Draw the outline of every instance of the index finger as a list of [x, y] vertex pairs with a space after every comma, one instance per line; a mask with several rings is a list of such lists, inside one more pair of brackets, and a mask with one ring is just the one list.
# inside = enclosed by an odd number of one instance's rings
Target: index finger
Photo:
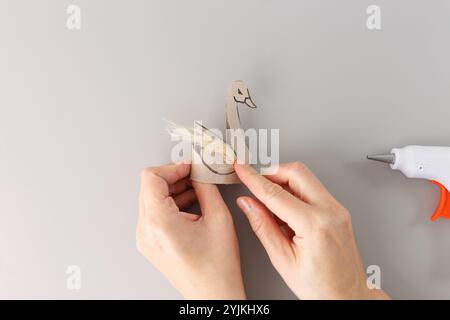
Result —
[[141, 189], [144, 196], [147, 196], [161, 198], [165, 198], [170, 195], [169, 190], [169, 184], [173, 184], [182, 179], [186, 177], [190, 172], [190, 164], [180, 163], [182, 164], [170, 164], [157, 167], [152, 167], [144, 169], [141, 175]]
[[296, 225], [299, 219], [308, 219], [306, 214], [311, 211], [310, 206], [282, 188], [280, 185], [272, 182], [263, 176], [259, 174], [249, 165], [243, 165], [235, 164], [235, 170], [240, 179], [259, 200], [270, 210], [276, 215], [286, 222], [291, 225]]
[[299, 162], [294, 162], [290, 163], [278, 165], [275, 173], [266, 176], [268, 179], [275, 183], [288, 185], [293, 192], [302, 200], [310, 204], [316, 205], [320, 204], [325, 200], [329, 200], [333, 198], [332, 196], [322, 184], [318, 178], [303, 164]]

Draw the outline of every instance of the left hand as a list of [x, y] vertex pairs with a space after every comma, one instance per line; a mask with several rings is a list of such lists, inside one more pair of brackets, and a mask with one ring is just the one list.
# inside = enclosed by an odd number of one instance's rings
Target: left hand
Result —
[[[231, 215], [219, 192], [218, 188], [214, 185], [191, 182], [188, 177], [190, 170], [190, 164], [173, 164], [145, 169], [142, 174], [139, 201], [139, 216], [136, 234], [136, 241], [138, 250], [163, 273], [178, 291], [187, 299], [246, 299], [241, 272], [239, 250], [237, 239]], [[187, 209], [198, 200], [202, 215], [193, 214], [182, 211]]]

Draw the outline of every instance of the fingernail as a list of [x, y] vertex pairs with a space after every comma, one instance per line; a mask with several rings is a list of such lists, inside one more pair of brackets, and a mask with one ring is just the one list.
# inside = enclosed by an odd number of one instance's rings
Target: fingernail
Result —
[[181, 160], [175, 163], [176, 165], [187, 164], [191, 164], [191, 159], [183, 159], [185, 160]]
[[240, 207], [244, 212], [248, 212], [252, 210], [252, 206], [248, 199], [244, 198], [239, 198], [238, 201], [238, 203]]
[[234, 165], [235, 168], [238, 167], [241, 169], [246, 169], [250, 167], [252, 167], [248, 164], [243, 163], [235, 162]]

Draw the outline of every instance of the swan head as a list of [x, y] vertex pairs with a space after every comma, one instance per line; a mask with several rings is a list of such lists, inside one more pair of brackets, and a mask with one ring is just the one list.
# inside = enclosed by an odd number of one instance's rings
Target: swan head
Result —
[[229, 89], [229, 94], [233, 97], [235, 102], [247, 104], [246, 105], [251, 108], [255, 108], [257, 107], [252, 100], [247, 86], [246, 85], [242, 80], [235, 80], [231, 85]]

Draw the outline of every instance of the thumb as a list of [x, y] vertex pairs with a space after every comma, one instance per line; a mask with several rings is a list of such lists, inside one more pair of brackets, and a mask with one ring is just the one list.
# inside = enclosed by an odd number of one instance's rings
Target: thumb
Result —
[[217, 186], [213, 184], [203, 183], [192, 181], [192, 186], [194, 190], [201, 210], [202, 216], [207, 217], [213, 215], [221, 214], [225, 213], [225, 214], [229, 213], [228, 207], [226, 205], [219, 191]]
[[246, 216], [253, 230], [265, 249], [273, 265], [278, 271], [295, 257], [290, 242], [286, 237], [270, 211], [259, 201], [250, 197], [243, 196], [237, 199], [237, 204]]

